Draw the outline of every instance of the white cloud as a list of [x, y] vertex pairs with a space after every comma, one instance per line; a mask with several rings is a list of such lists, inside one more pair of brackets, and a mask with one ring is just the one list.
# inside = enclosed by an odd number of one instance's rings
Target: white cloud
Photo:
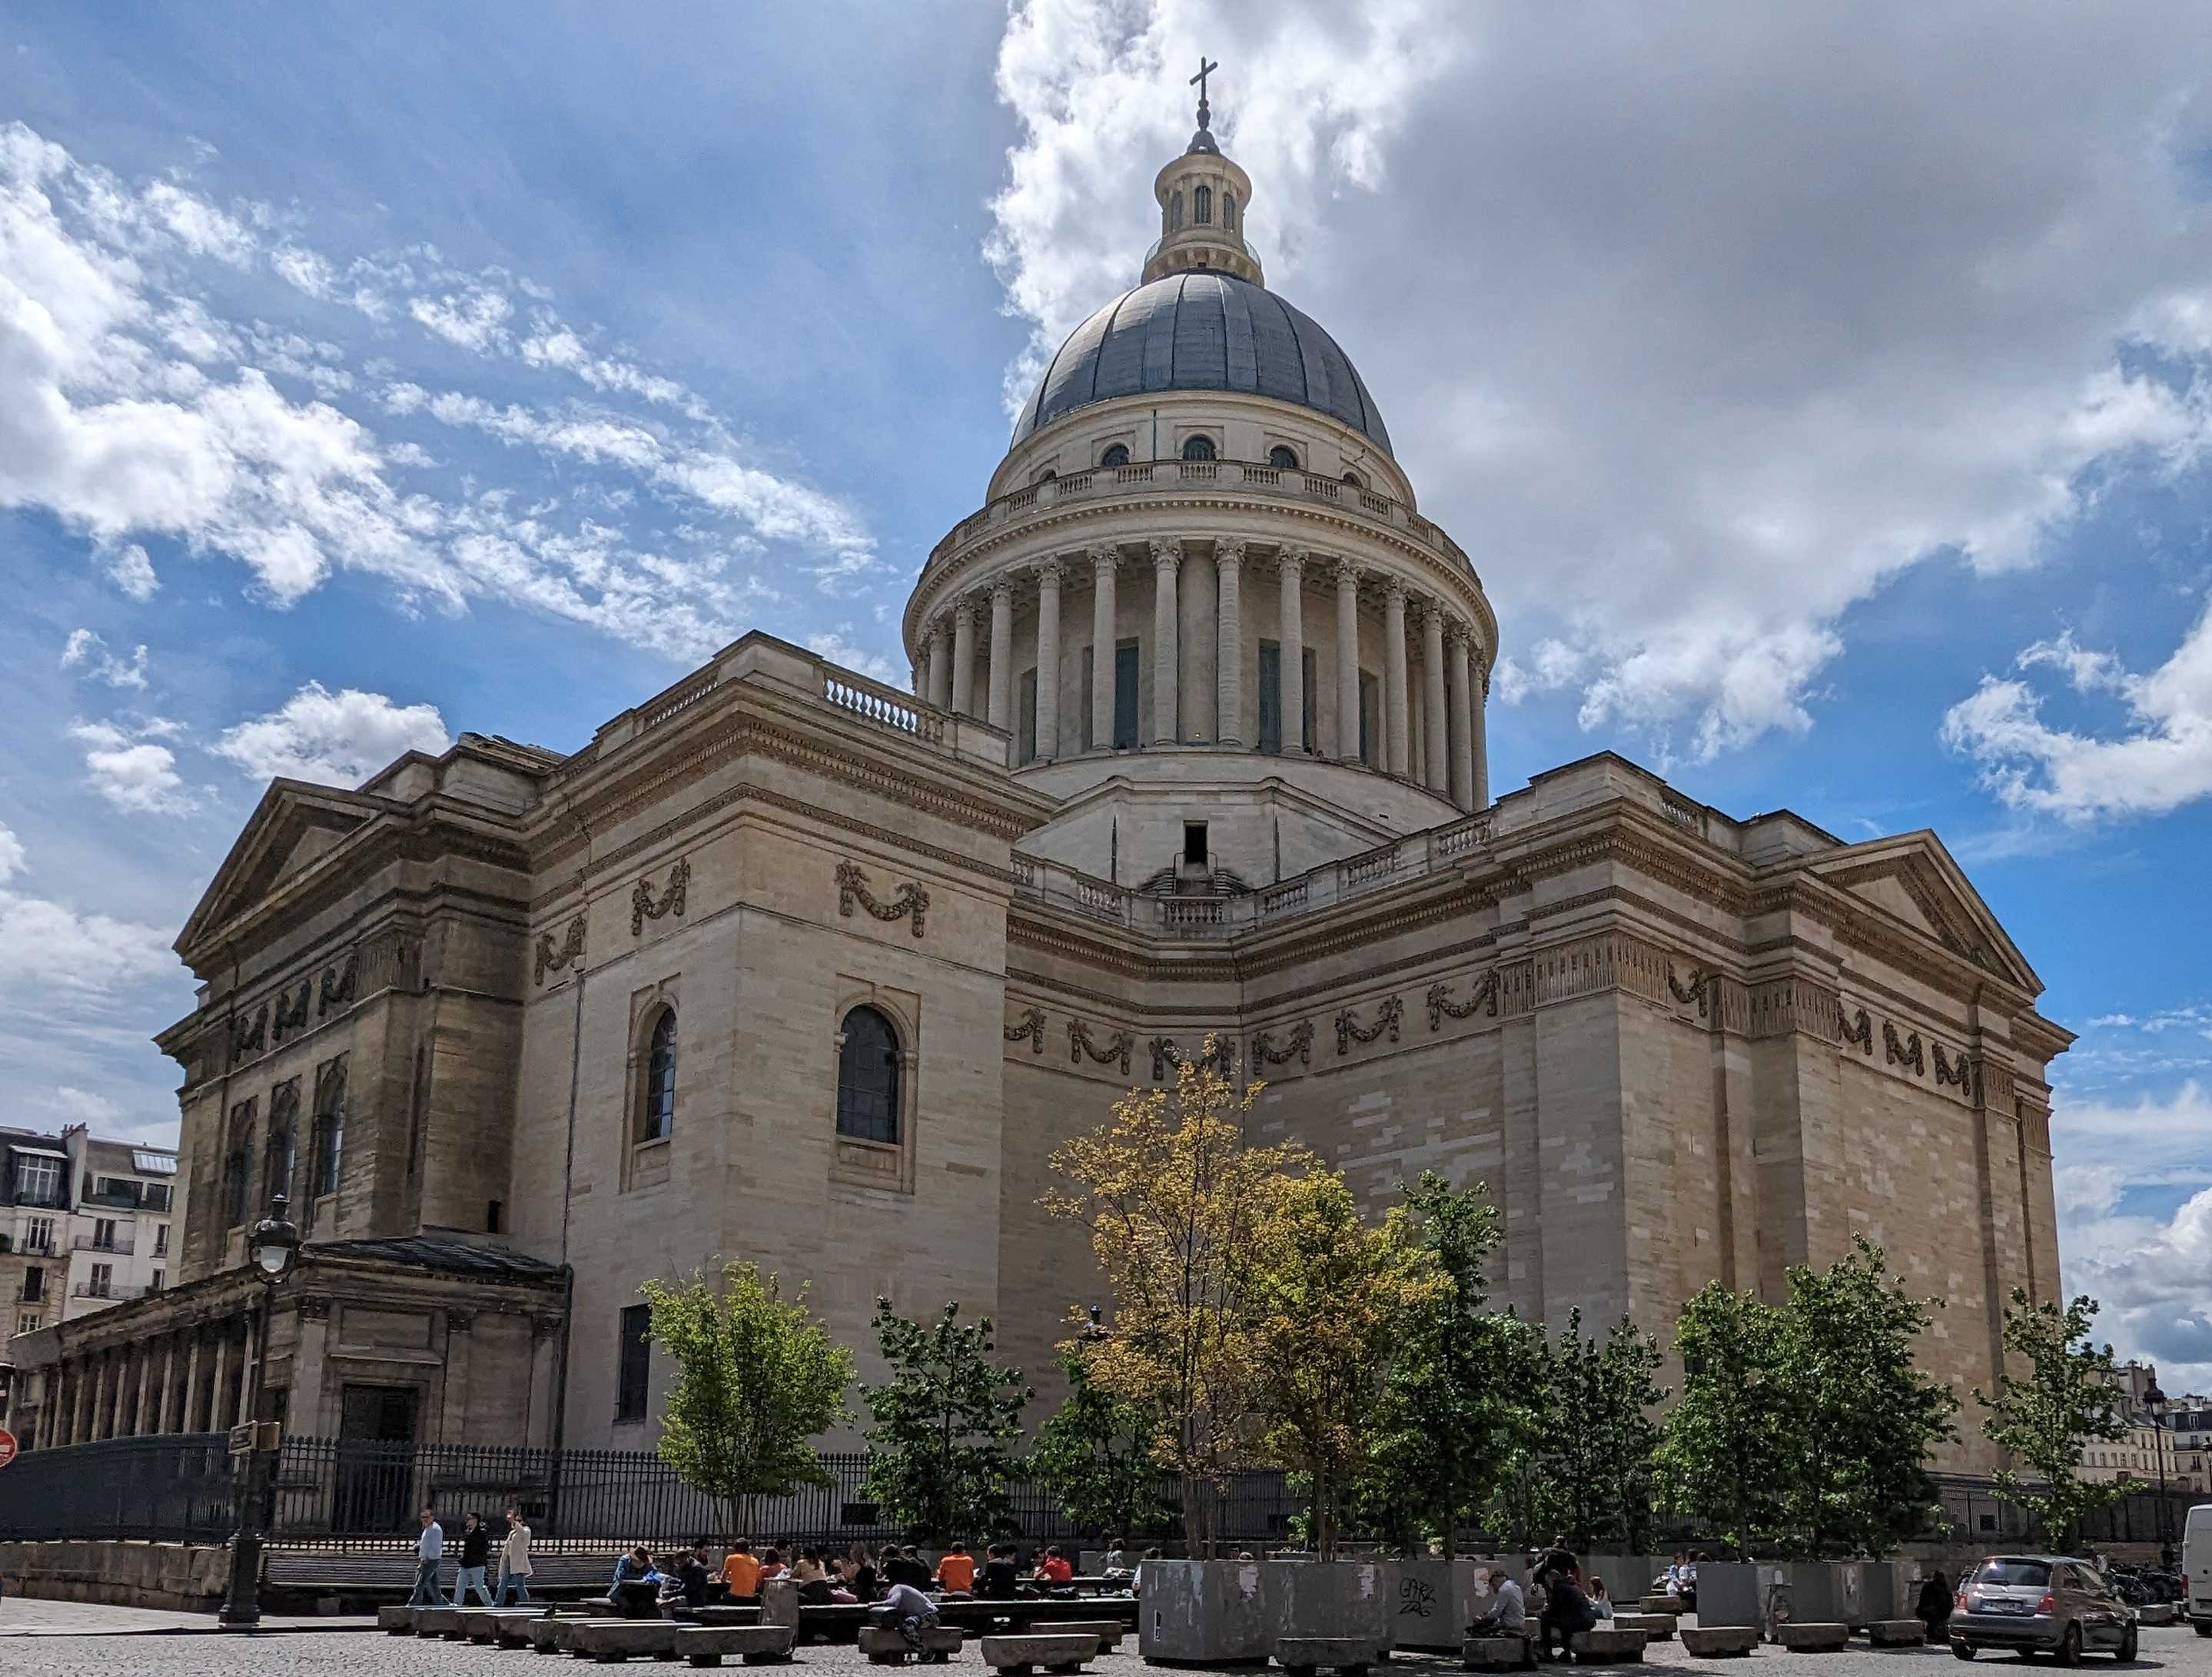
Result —
[[2057, 669], [2079, 695], [2114, 695], [2126, 709], [2126, 726], [2112, 738], [2051, 726], [2043, 716], [2044, 697], [2025, 679], [1985, 676], [1977, 691], [1947, 711], [1939, 735], [1946, 745], [1975, 762], [1982, 784], [2012, 809], [2071, 822], [2163, 813], [2212, 793], [2212, 607], [2207, 607], [2166, 663], [2147, 675], [2132, 674], [2113, 654], [2080, 648], [2069, 634], [2028, 647], [2016, 659], [2017, 670]]
[[18, 874], [27, 871], [27, 861], [26, 848], [13, 830], [3, 823], [0, 823], [0, 887], [4, 887]]
[[841, 624], [836, 630], [809, 635], [805, 642], [811, 651], [838, 665], [888, 685], [908, 688], [911, 672], [884, 655], [872, 653], [850, 639], [852, 624]]
[[184, 791], [173, 750], [154, 742], [155, 738], [176, 732], [176, 726], [156, 718], [151, 723], [127, 728], [112, 721], [81, 721], [70, 727], [70, 736], [86, 746], [84, 759], [89, 784], [113, 807], [129, 813], [181, 813], [193, 807], [193, 799]]
[[334, 693], [311, 681], [276, 711], [243, 721], [226, 731], [213, 750], [236, 763], [256, 781], [283, 777], [352, 787], [410, 750], [441, 753], [450, 743], [437, 708], [428, 703], [399, 706], [385, 695], [348, 688]]
[[2162, 0], [2122, 32], [2088, 12], [2039, 12], [2031, 29], [1996, 0], [1944, 9], [1468, 8], [1447, 0], [1222, 8], [1198, 0], [1017, 0], [1000, 50], [999, 88], [1021, 127], [986, 249], [1036, 339], [1008, 380], [1010, 404], [1026, 397], [1037, 362], [1081, 317], [1128, 283], [1155, 228], [1150, 177], [1190, 133], [1182, 63], [1201, 35], [1226, 66], [1215, 85], [1216, 134], [1254, 179], [1249, 224], [1276, 288], [1329, 328], [1357, 361], [1431, 513], [1462, 538], [1509, 624], [1565, 649], [1546, 678], [1515, 646], [1507, 696], [1577, 689], [1584, 727], [1626, 726], [1707, 755], [1813, 721], [1820, 673], [1843, 650], [1842, 616], [1908, 566], [1955, 553], [1984, 571], [2030, 562], [2113, 481], [2197, 471], [2212, 433], [2212, 218], [2193, 172], [2212, 137], [2196, 69], [2212, 48], [2212, 13]]
[[70, 635], [60, 661], [62, 668], [82, 668], [87, 675], [112, 688], [142, 690], [147, 687], [148, 647], [143, 644], [135, 647], [129, 661], [120, 659], [106, 650], [104, 641], [96, 632], [81, 627]]
[[144, 546], [128, 543], [109, 554], [106, 568], [110, 578], [126, 596], [139, 604], [148, 603], [160, 589], [160, 580]]
[[513, 303], [502, 294], [485, 287], [472, 287], [463, 292], [434, 298], [416, 297], [408, 304], [410, 314], [428, 330], [460, 347], [480, 354], [503, 347], [510, 341], [504, 324], [513, 313]]

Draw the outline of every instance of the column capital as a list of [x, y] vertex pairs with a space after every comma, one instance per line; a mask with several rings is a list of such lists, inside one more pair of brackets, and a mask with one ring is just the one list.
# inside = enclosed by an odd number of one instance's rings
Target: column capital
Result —
[[1473, 640], [1472, 629], [1464, 621], [1454, 616], [1446, 615], [1443, 632], [1447, 643], [1456, 651], [1464, 649]]
[[1216, 541], [1215, 556], [1218, 567], [1236, 570], [1241, 568], [1245, 558], [1248, 544], [1243, 538]]
[[964, 621], [972, 623], [975, 608], [972, 595], [963, 594], [956, 598], [951, 607], [951, 616], [956, 627]]
[[1031, 574], [1040, 586], [1057, 586], [1065, 579], [1066, 567], [1059, 558], [1052, 557], [1036, 562], [1031, 568]]
[[1000, 598], [1012, 598], [1017, 585], [1016, 575], [1012, 573], [1005, 573], [991, 580], [988, 591], [994, 603]]
[[1453, 621], [1450, 614], [1442, 601], [1437, 597], [1423, 595], [1413, 598], [1410, 603], [1425, 629], [1432, 624], [1441, 627]]
[[1352, 557], [1346, 556], [1338, 557], [1330, 563], [1330, 574], [1339, 585], [1349, 584], [1357, 588], [1362, 575], [1362, 569]]
[[1385, 575], [1383, 586], [1386, 600], [1402, 605], [1408, 600], [1408, 591], [1404, 581], [1396, 575]]
[[1085, 553], [1095, 573], [1112, 570], [1117, 567], [1119, 560], [1119, 550], [1112, 545], [1099, 544], [1088, 547]]
[[1302, 576], [1310, 556], [1309, 550], [1301, 546], [1291, 545], [1278, 550], [1275, 562], [1279, 574], [1298, 575]]
[[1179, 539], [1155, 539], [1148, 541], [1149, 556], [1156, 569], [1174, 569], [1179, 568], [1183, 556], [1183, 543]]

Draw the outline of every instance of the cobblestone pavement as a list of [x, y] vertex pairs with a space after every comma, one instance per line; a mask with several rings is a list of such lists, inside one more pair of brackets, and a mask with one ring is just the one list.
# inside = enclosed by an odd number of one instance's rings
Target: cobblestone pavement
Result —
[[[261, 1636], [51, 1636], [0, 1644], [0, 1674], [32, 1677], [473, 1677], [484, 1672], [510, 1677], [550, 1677], [572, 1667], [532, 1653], [357, 1632], [316, 1631]], [[1764, 1647], [1748, 1661], [1692, 1660], [1676, 1642], [1654, 1644], [1647, 1653], [1646, 1668], [1732, 1677], [1940, 1677], [1956, 1668], [1948, 1651], [1940, 1647], [1876, 1651], [1861, 1646], [1834, 1655], [1790, 1654]], [[2183, 1627], [2144, 1630], [2141, 1656], [2127, 1671], [2169, 1673], [2171, 1677], [2212, 1677], [2212, 1643]], [[870, 1666], [850, 1647], [805, 1648], [791, 1671], [881, 1677], [882, 1668]], [[1457, 1661], [1401, 1654], [1382, 1668], [1400, 1677], [1458, 1677]], [[1103, 1656], [1089, 1668], [1096, 1677], [1139, 1677], [1151, 1670], [1131, 1651]], [[951, 1668], [951, 1677], [987, 1677], [972, 1645]], [[0, 1625], [13, 1623], [18, 1609], [62, 1607], [67, 1604], [0, 1601]], [[672, 1668], [643, 1660], [628, 1667], [641, 1677]], [[2112, 1667], [2110, 1660], [2092, 1656], [2080, 1669], [2093, 1674]], [[1980, 1662], [2007, 1670], [2019, 1662], [1986, 1655]], [[122, 1612], [84, 1607], [84, 1613]]]
[[[213, 1634], [217, 1629], [212, 1615], [10, 1596], [0, 1600], [0, 1639], [29, 1637], [78, 1636], [137, 1636], [198, 1631]], [[265, 1621], [271, 1631], [302, 1629], [326, 1635], [343, 1625], [373, 1625], [373, 1619], [272, 1618]], [[0, 1672], [15, 1665], [0, 1652]]]

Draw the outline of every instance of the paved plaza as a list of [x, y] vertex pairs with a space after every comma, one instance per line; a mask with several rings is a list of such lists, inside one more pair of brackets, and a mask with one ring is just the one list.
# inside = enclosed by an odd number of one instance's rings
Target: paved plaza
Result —
[[[314, 1621], [284, 1621], [282, 1632], [248, 1636], [179, 1633], [184, 1627], [209, 1625], [204, 1617], [11, 1599], [0, 1603], [0, 1674], [34, 1674], [36, 1677], [474, 1677], [481, 1672], [555, 1673], [568, 1665], [526, 1652], [386, 1636], [371, 1631], [291, 1628]], [[1878, 1651], [1860, 1646], [1833, 1655], [1794, 1654], [1763, 1648], [1746, 1660], [1693, 1660], [1675, 1641], [1652, 1645], [1644, 1660], [1647, 1668], [1714, 1674], [1714, 1677], [1900, 1677], [1900, 1669], [1933, 1677], [1956, 1668], [1947, 1649], [1931, 1647]], [[2212, 1677], [2212, 1639], [2198, 1638], [2186, 1627], [2144, 1629], [2140, 1658], [2124, 1669], [2167, 1672], [2174, 1677]], [[872, 1677], [880, 1673], [849, 1646], [804, 1649], [792, 1670]], [[1400, 1654], [1389, 1662], [1389, 1668], [1411, 1677], [1446, 1677], [1462, 1669], [1455, 1659]], [[1149, 1670], [1133, 1651], [1103, 1655], [1089, 1667], [1096, 1677], [1138, 1677]], [[987, 1672], [972, 1644], [951, 1668], [980, 1677]], [[655, 1661], [629, 1662], [641, 1674], [668, 1668]], [[2017, 1660], [1985, 1655], [1979, 1662], [2013, 1667]], [[2092, 1656], [2081, 1668], [2102, 1671], [2112, 1662]]]

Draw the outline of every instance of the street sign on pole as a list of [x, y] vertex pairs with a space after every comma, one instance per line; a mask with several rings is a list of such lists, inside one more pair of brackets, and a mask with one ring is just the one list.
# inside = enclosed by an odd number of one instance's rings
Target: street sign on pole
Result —
[[10, 1465], [19, 1453], [18, 1442], [13, 1432], [0, 1427], [0, 1469]]

